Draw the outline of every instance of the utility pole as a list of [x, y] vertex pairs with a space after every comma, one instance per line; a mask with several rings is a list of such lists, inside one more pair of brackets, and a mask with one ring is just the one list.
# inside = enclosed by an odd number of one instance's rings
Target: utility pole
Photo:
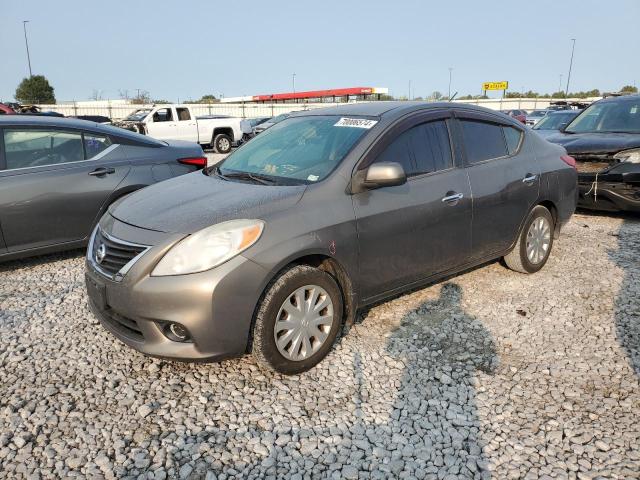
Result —
[[23, 20], [23, 26], [25, 41], [27, 56], [28, 61], [29, 73], [30, 77], [33, 77], [32, 72], [30, 60], [30, 56], [28, 42], [26, 28], [26, 24], [29, 23], [29, 20], [25, 20], [24, 22]]
[[452, 72], [453, 68], [451, 67], [449, 67], [449, 78], [448, 95], [448, 99], [450, 102], [451, 98], [451, 92], [452, 76]]
[[574, 54], [576, 39], [572, 37], [572, 49], [570, 61], [569, 69], [566, 86], [565, 97], [566, 99], [568, 96], [568, 94], [570, 81], [572, 66]]
[[295, 82], [296, 73], [293, 73], [292, 76], [292, 83], [293, 93], [295, 94], [296, 91]]
[[411, 98], [411, 80], [409, 80], [408, 85], [408, 94], [407, 98], [410, 102]]

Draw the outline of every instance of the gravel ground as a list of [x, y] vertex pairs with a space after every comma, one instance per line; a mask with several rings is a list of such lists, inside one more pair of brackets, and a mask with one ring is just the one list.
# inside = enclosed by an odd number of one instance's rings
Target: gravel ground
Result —
[[531, 277], [514, 273], [495, 263], [367, 310], [325, 361], [309, 373], [290, 378], [260, 370], [250, 357], [217, 364], [182, 364], [149, 359], [125, 347], [100, 328], [87, 310], [83, 282], [83, 259], [78, 252], [0, 265], [0, 477], [5, 478], [206, 478], [449, 478], [639, 478], [640, 466], [640, 261], [640, 219], [576, 215], [557, 243], [545, 270]]

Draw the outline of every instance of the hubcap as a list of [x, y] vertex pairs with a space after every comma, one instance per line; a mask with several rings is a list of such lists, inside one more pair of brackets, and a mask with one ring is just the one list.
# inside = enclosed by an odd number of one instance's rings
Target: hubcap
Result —
[[225, 138], [221, 138], [218, 142], [218, 143], [219, 150], [225, 151], [229, 149], [230, 145], [229, 141]]
[[551, 229], [550, 222], [544, 217], [537, 217], [531, 224], [527, 233], [526, 246], [527, 258], [532, 264], [536, 265], [542, 262], [548, 254], [551, 240]]
[[320, 349], [327, 339], [334, 320], [333, 304], [326, 290], [316, 285], [306, 285], [295, 290], [284, 302], [279, 310], [274, 328], [274, 337], [278, 350], [287, 360], [300, 361], [307, 359]]

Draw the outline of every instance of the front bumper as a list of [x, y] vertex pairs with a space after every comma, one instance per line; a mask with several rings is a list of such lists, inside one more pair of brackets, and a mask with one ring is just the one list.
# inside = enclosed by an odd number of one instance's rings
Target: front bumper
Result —
[[[247, 349], [255, 307], [268, 280], [268, 272], [257, 264], [240, 255], [214, 269], [196, 274], [161, 277], [154, 277], [149, 274], [163, 255], [182, 236], [168, 235], [142, 254], [121, 281], [113, 280], [100, 273], [91, 260], [87, 259], [85, 277], [91, 310], [105, 328], [125, 344], [147, 355], [186, 361], [217, 361], [230, 357], [242, 355]], [[118, 238], [141, 242], [146, 232], [155, 237], [159, 235], [121, 223], [106, 215], [110, 219], [101, 221], [101, 226]], [[186, 328], [190, 335], [190, 342], [171, 341], [164, 333], [167, 323], [177, 323]]]
[[596, 184], [592, 179], [579, 178], [578, 191], [579, 189], [578, 207], [595, 210], [610, 211], [623, 211], [640, 212], [640, 184], [632, 183], [609, 181], [598, 181]]

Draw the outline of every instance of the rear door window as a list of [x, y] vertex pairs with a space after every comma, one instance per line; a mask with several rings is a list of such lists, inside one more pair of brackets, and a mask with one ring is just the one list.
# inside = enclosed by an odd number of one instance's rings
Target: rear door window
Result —
[[503, 132], [502, 131], [502, 126], [482, 121], [464, 119], [460, 121], [462, 130], [467, 160], [469, 164], [475, 164], [487, 160], [507, 156], [508, 152]]
[[187, 108], [176, 108], [177, 116], [179, 121], [187, 121], [191, 119], [189, 111]]

